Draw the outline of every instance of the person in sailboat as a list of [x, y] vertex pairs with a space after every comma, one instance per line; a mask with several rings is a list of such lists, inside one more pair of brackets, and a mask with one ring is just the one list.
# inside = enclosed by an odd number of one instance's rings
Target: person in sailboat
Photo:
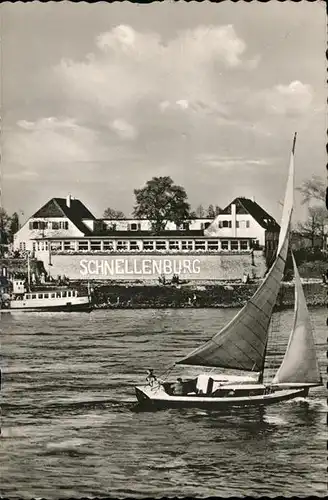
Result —
[[184, 393], [184, 388], [183, 383], [181, 378], [177, 378], [177, 380], [172, 386], [172, 391], [173, 395], [183, 395]]
[[154, 369], [148, 369], [147, 372], [147, 376], [146, 380], [148, 384], [152, 387], [154, 386], [154, 385], [157, 381], [157, 377], [154, 375], [153, 370]]

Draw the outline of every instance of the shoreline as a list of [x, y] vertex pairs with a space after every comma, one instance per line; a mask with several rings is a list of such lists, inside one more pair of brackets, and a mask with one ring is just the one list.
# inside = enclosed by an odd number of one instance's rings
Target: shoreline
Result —
[[[193, 284], [177, 286], [171, 285], [162, 286], [151, 284], [92, 284], [94, 309], [195, 309], [213, 308], [217, 309], [236, 308], [242, 308], [252, 296], [259, 286], [259, 282], [247, 284], [221, 284], [199, 285]], [[303, 285], [306, 300], [309, 307], [324, 307], [327, 303], [327, 285], [319, 282], [310, 282]], [[294, 307], [294, 287], [292, 282], [284, 282], [280, 289], [275, 310], [288, 309]], [[75, 283], [75, 286], [81, 286], [81, 283]]]

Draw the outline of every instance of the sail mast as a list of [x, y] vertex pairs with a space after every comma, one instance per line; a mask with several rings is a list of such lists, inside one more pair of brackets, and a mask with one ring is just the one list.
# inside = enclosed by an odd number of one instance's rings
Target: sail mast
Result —
[[[288, 207], [289, 212], [290, 211], [288, 223], [290, 226], [293, 209], [294, 201], [294, 176], [295, 178], [294, 171], [294, 158], [296, 145], [297, 131], [294, 135], [290, 163], [290, 167], [285, 197], [284, 204], [284, 208]], [[268, 335], [267, 337], [264, 352], [262, 365], [259, 376], [259, 382], [263, 383], [265, 363], [266, 359], [266, 355], [268, 342]], [[282, 216], [282, 222], [285, 220]], [[278, 254], [279, 252], [279, 245], [278, 246]]]
[[276, 258], [261, 285], [250, 300], [224, 328], [215, 335], [210, 340], [176, 363], [177, 364], [208, 366], [259, 372], [263, 371], [265, 357], [268, 338], [268, 331], [273, 309], [275, 305], [283, 277], [289, 244], [290, 225], [293, 207], [294, 175], [294, 156], [296, 135], [295, 133], [290, 160], [288, 179], [287, 184]]

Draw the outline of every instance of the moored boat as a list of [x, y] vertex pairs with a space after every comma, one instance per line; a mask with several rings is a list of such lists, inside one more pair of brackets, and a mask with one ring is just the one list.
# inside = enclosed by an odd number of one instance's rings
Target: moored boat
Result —
[[27, 290], [23, 280], [13, 280], [13, 293], [3, 298], [1, 306], [1, 311], [61, 311], [71, 312], [80, 311], [90, 312], [92, 309], [92, 302], [90, 294], [80, 294], [77, 289], [67, 287], [55, 288], [47, 288], [35, 290]]
[[264, 385], [263, 381], [270, 323], [283, 277], [288, 252], [293, 208], [295, 134], [291, 156], [277, 252], [276, 257], [263, 282], [250, 300], [227, 325], [208, 341], [180, 360], [175, 364], [216, 369], [231, 369], [251, 373], [253, 377], [240, 377], [235, 381], [223, 374], [200, 374], [196, 378], [183, 380], [179, 378], [175, 384], [158, 380], [151, 374], [148, 385], [136, 386], [136, 397], [140, 403], [158, 407], [197, 407], [217, 409], [231, 407], [264, 406], [300, 397], [306, 397], [310, 388], [323, 384], [316, 356], [314, 339], [301, 281], [293, 254], [292, 256], [295, 280], [295, 303], [294, 322], [284, 359], [277, 373], [271, 382]]

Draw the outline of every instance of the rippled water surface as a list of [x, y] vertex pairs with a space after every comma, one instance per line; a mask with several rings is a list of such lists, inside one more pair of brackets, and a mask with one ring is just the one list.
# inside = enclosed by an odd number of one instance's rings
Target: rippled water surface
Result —
[[[307, 400], [297, 400], [270, 407], [261, 411], [257, 409], [222, 413], [194, 409], [151, 412], [134, 412], [134, 385], [144, 381], [146, 369], [152, 366], [159, 375], [177, 359], [207, 339], [236, 312], [231, 310], [190, 310], [134, 310], [96, 311], [90, 314], [2, 313], [1, 321], [3, 381], [2, 398], [2, 445], [0, 453], [1, 487], [0, 494], [12, 498], [44, 497], [49, 498], [111, 496], [120, 497], [204, 496], [321, 495], [326, 495], [326, 465], [325, 388], [312, 389]], [[269, 347], [267, 376], [273, 374], [282, 358], [292, 322], [292, 311], [282, 312], [280, 334], [274, 334]], [[325, 372], [326, 310], [317, 308], [311, 312], [316, 331], [317, 348], [324, 378]]]

